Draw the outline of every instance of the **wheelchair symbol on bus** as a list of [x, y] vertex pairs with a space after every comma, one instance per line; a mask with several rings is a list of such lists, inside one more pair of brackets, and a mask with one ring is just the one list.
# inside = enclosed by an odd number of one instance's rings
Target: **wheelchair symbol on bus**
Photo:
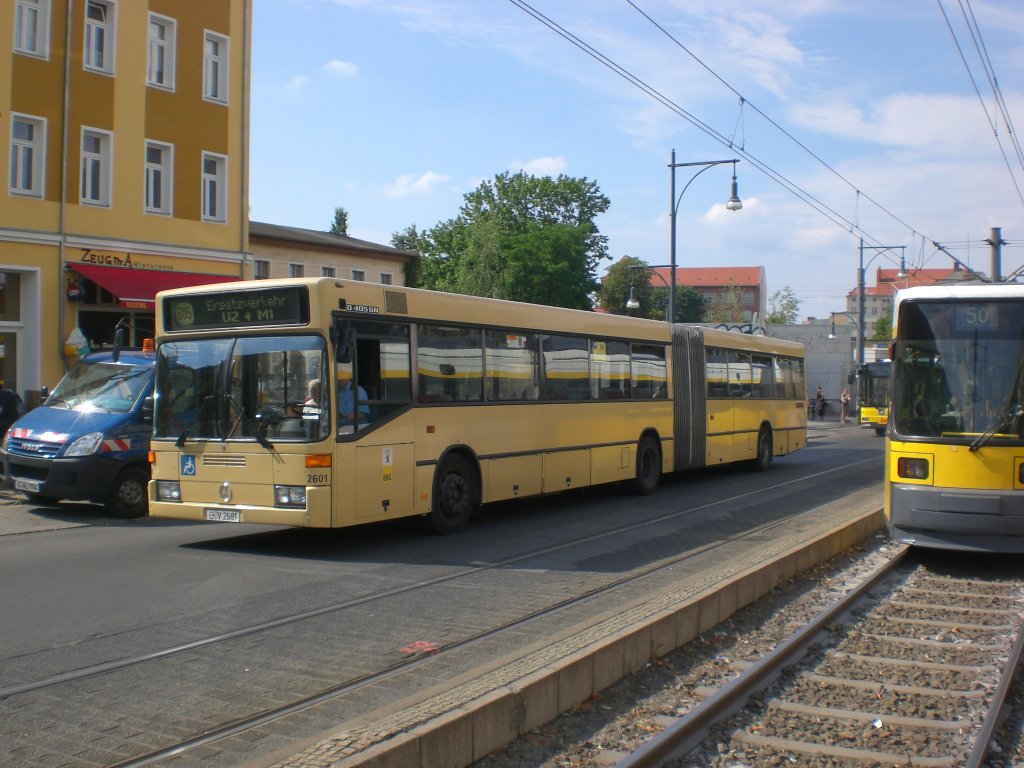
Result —
[[180, 474], [183, 476], [195, 476], [196, 472], [196, 466], [195, 455], [189, 454], [181, 455], [180, 468]]

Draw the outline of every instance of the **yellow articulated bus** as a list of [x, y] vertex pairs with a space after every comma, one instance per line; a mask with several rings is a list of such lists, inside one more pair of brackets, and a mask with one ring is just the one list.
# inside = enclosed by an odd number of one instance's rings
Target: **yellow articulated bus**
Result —
[[905, 289], [895, 295], [892, 400], [886, 456], [886, 509], [891, 534], [899, 542], [942, 549], [1011, 552], [1024, 552], [1024, 286], [1011, 284], [977, 284], [966, 286], [934, 286]]
[[480, 504], [626, 480], [643, 494], [655, 490], [663, 473], [739, 460], [765, 470], [774, 458], [806, 446], [806, 393], [802, 345], [750, 335], [609, 315], [329, 278], [239, 282], [162, 292], [157, 299], [156, 399], [151, 457], [150, 514], [156, 517], [317, 527], [338, 527], [414, 515], [426, 516], [442, 534], [461, 529]]
[[887, 429], [890, 395], [891, 360], [884, 360], [865, 364], [860, 368], [858, 376], [858, 399], [859, 421], [862, 428], [874, 429], [877, 435], [883, 436]]

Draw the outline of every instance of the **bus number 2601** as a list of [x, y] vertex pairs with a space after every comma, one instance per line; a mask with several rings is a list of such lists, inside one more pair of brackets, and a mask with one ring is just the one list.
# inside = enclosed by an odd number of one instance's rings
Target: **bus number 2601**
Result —
[[323, 473], [324, 474], [307, 474], [307, 484], [325, 484], [329, 482], [329, 478], [327, 474]]

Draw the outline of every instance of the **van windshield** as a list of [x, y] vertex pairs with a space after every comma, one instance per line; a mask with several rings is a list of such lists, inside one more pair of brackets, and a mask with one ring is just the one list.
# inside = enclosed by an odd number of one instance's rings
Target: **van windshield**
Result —
[[44, 404], [49, 407], [64, 408], [84, 412], [126, 413], [132, 410], [136, 402], [144, 392], [151, 379], [152, 367], [148, 365], [135, 365], [123, 363], [82, 361], [70, 370], [57, 385]]
[[267, 446], [272, 441], [315, 441], [324, 439], [330, 434], [329, 385], [326, 344], [323, 337], [312, 335], [292, 336], [279, 336], [206, 338], [162, 343], [157, 350], [154, 437], [190, 440], [256, 441]]

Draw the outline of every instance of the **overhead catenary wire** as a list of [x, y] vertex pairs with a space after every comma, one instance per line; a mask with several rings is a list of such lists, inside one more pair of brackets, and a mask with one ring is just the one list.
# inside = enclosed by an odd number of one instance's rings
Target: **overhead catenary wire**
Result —
[[[734, 151], [771, 179], [836, 225], [853, 234], [858, 234], [870, 243], [881, 245], [881, 241], [861, 228], [859, 221], [859, 209], [852, 221], [744, 148], [734, 142], [735, 129], [732, 137], [725, 136], [673, 101], [668, 97], [523, 0], [508, 0], [514, 5], [627, 81], [713, 139]], [[630, 0], [625, 1], [698, 63], [739, 99], [741, 113], [748, 106], [811, 157], [853, 190], [859, 203], [861, 197], [910, 232], [911, 239], [922, 238], [922, 257], [917, 268], [922, 268], [930, 258], [923, 257], [925, 239], [936, 249], [931, 253], [943, 252], [959, 266], [969, 272], [977, 274], [970, 266], [959, 259], [944, 246], [922, 234], [915, 228], [867, 194], [832, 167], [821, 157], [745, 97], [673, 36], [660, 24]]]

